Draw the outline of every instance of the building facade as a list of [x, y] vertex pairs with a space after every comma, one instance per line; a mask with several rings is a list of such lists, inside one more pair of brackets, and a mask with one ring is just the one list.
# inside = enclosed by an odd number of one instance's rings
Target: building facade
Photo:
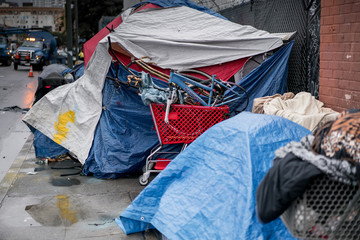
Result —
[[0, 4], [4, 2], [9, 4], [13, 6], [23, 7], [24, 6], [43, 7], [53, 7], [57, 8], [58, 7], [63, 8], [64, 4], [65, 4], [66, 0], [0, 0]]
[[64, 4], [65, 4], [66, 0], [32, 0], [33, 6], [36, 7], [45, 7], [47, 8], [52, 7], [59, 8], [57, 7], [63, 8]]
[[56, 7], [48, 7], [44, 8], [40, 7], [13, 7], [1, 5], [0, 8], [0, 26], [8, 27], [27, 28], [44, 28], [50, 31], [56, 32], [60, 32], [64, 31], [63, 23], [64, 19], [64, 8]]

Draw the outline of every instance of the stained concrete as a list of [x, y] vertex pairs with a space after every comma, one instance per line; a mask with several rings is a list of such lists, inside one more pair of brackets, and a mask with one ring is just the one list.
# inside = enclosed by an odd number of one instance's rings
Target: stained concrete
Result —
[[[54, 240], [93, 239], [156, 240], [158, 237], [156, 232], [151, 230], [147, 232], [127, 235], [120, 229], [114, 221], [121, 214], [144, 187], [139, 184], [137, 177], [131, 177], [108, 180], [97, 179], [92, 177], [78, 175], [60, 176], [76, 169], [52, 169], [51, 166], [62, 166], [51, 163], [47, 164], [40, 164], [39, 159], [36, 159], [34, 149], [32, 145], [33, 138], [31, 134], [11, 167], [0, 184], [0, 239], [4, 240], [9, 239], [50, 239]], [[42, 171], [34, 171], [39, 167]]]

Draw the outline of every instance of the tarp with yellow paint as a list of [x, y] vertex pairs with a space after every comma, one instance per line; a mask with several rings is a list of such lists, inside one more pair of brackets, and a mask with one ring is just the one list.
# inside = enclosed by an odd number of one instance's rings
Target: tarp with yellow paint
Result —
[[111, 57], [108, 52], [108, 43], [105, 41], [98, 45], [98, 46], [85, 71], [83, 76], [73, 83], [63, 85], [53, 90], [38, 101], [24, 117], [24, 121], [45, 135], [76, 155], [80, 162], [84, 163], [90, 150], [94, 136], [94, 132], [102, 110], [102, 91], [106, 74], [111, 63]]

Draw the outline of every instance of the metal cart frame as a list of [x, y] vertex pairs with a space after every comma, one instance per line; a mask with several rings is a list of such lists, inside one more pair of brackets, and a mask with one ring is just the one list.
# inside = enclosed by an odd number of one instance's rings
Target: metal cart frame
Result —
[[[165, 121], [166, 109], [166, 105], [162, 104], [151, 104], [150, 108], [157, 135], [160, 144], [154, 148], [146, 159], [145, 169], [143, 169], [143, 173], [139, 178], [139, 183], [142, 185], [147, 185], [149, 181], [150, 173], [161, 172], [171, 161], [171, 159], [159, 158], [160, 154], [166, 154], [170, 153], [177, 154], [184, 150], [187, 146], [208, 129], [217, 123], [221, 122], [229, 117], [229, 110], [228, 106], [213, 107], [207, 106], [198, 106], [190, 105], [172, 104], [168, 117], [168, 121]], [[179, 152], [165, 152], [161, 151], [166, 144], [183, 144], [183, 146]]]
[[300, 239], [329, 240], [333, 239], [340, 240], [350, 240], [360, 239], [360, 191], [359, 186], [351, 186], [329, 179], [326, 175], [316, 179], [312, 185], [308, 187], [304, 194], [292, 203], [292, 204], [280, 217], [293, 236]]

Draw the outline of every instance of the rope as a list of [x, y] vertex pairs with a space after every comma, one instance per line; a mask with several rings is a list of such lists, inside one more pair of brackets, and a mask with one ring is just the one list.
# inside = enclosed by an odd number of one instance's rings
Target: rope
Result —
[[170, 76], [157, 70], [150, 66], [142, 60], [141, 59], [139, 60], [135, 60], [135, 64], [136, 62], [138, 65], [152, 74], [168, 82], [170, 78]]

